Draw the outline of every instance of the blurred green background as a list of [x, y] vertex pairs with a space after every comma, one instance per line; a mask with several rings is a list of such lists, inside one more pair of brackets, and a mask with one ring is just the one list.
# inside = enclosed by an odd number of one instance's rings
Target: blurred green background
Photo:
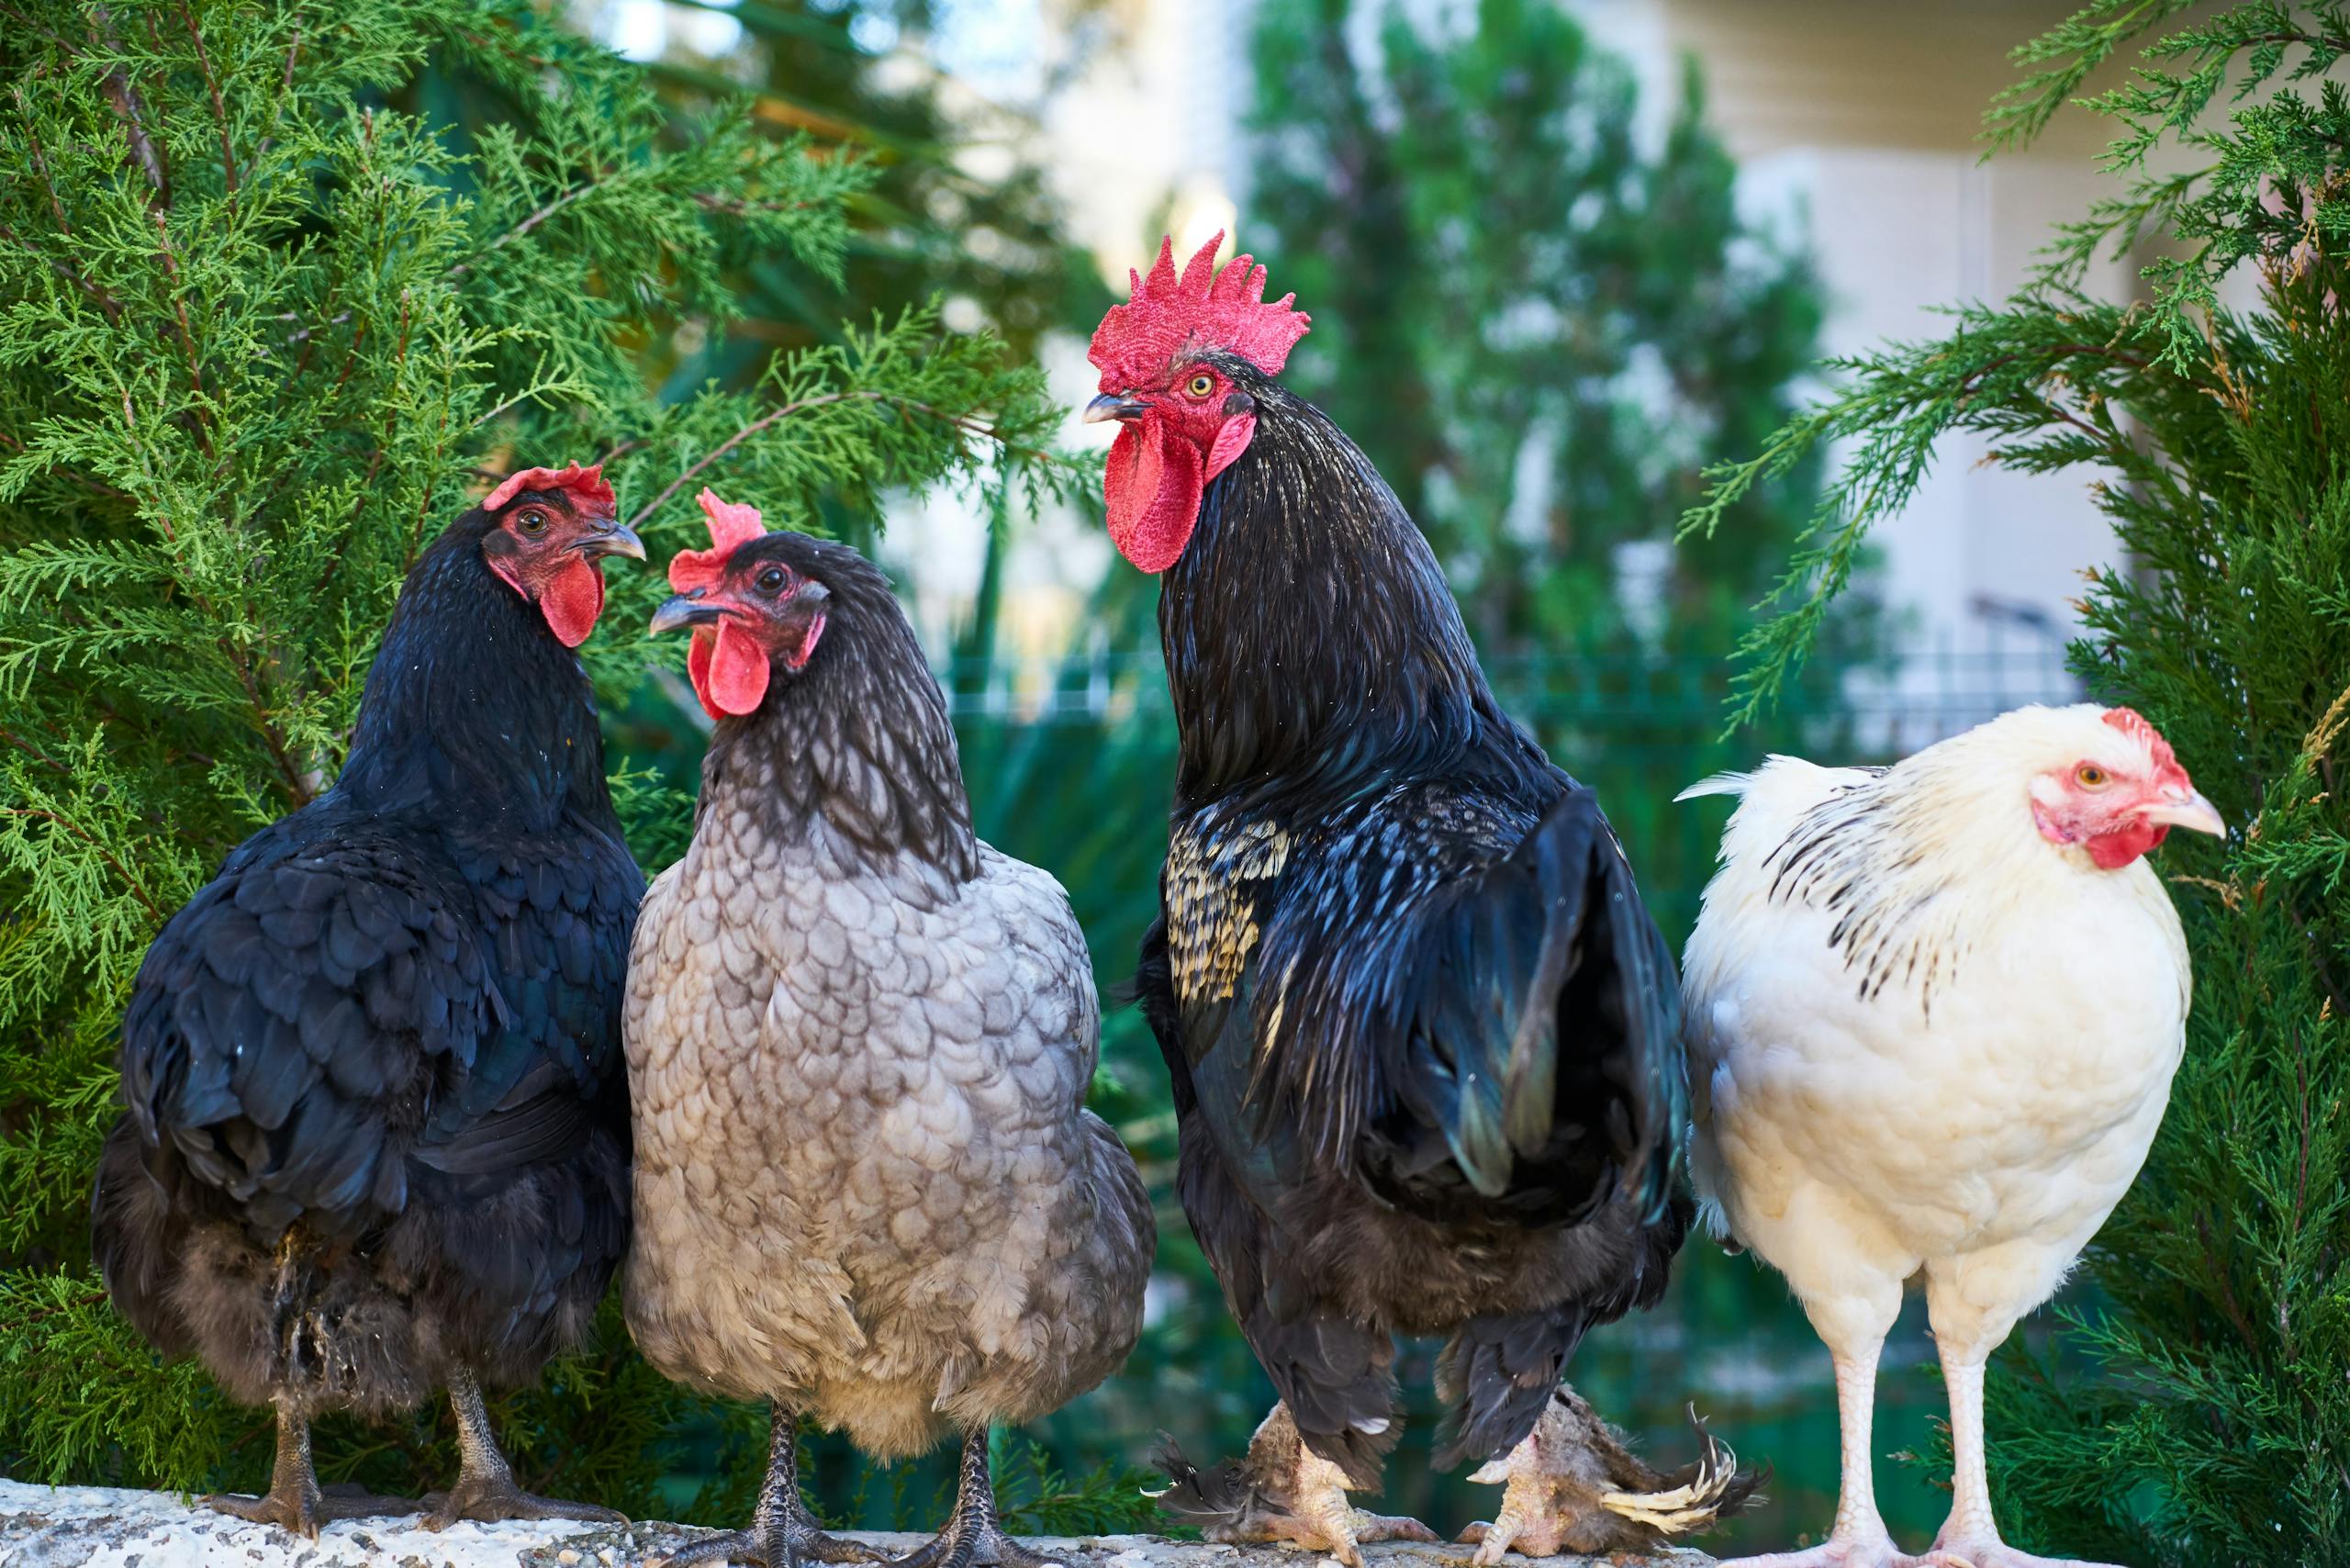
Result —
[[[1393, 11], [1326, 0], [1266, 0], [1234, 47], [1255, 84], [1240, 134], [1259, 151], [1237, 235], [1315, 319], [1288, 374], [1364, 445], [1437, 543], [1507, 707], [1606, 801], [1670, 941], [1686, 937], [1723, 811], [1668, 803], [1680, 786], [1778, 748], [1855, 761], [1888, 756], [2019, 701], [2072, 695], [2051, 645], [1908, 655], [1898, 685], [1884, 680], [1899, 632], [1863, 592], [1844, 601], [1822, 653], [1766, 733], [1721, 734], [1729, 652], [1770, 588], [1815, 497], [1816, 474], [1799, 465], [1751, 495], [1716, 538], [1674, 548], [1671, 532], [1710, 461], [1751, 453], [1783, 420], [1817, 355], [1824, 303], [1801, 231], [1757, 227], [1740, 212], [1733, 160], [1707, 124], [1705, 82], [1688, 66], [1667, 104], [1643, 106], [1634, 74], [1556, 6], [1493, 0], [1437, 39]], [[751, 315], [724, 332], [646, 345], [647, 372], [670, 389], [755, 375], [772, 348], [819, 340], [839, 320], [943, 294], [969, 324], [990, 323], [1084, 391], [1077, 349], [1113, 295], [1033, 162], [1035, 120], [932, 66], [908, 67], [911, 39], [968, 22], [951, 6], [743, 0], [715, 30], [677, 25], [659, 39], [656, 69], [681, 106], [745, 85], [777, 130], [809, 129], [888, 168], [862, 211], [845, 295], [778, 261], [742, 280]], [[1045, 617], [1006, 587], [1024, 541], [1079, 537], [1099, 521], [997, 516], [881, 518], [840, 510], [824, 521], [890, 560], [934, 640], [982, 835], [1062, 879], [1087, 930], [1104, 994], [1125, 979], [1154, 900], [1174, 744], [1147, 582], [1118, 565]], [[1693, 1452], [1684, 1410], [1693, 1403], [1745, 1460], [1775, 1467], [1766, 1500], [1708, 1547], [1774, 1546], [1824, 1529], [1835, 1505], [1837, 1428], [1826, 1357], [1774, 1274], [1693, 1238], [1662, 1305], [1589, 1338], [1572, 1379], [1668, 1467]], [[1095, 1103], [1134, 1147], [1158, 1201], [1161, 1251], [1144, 1340], [1123, 1374], [1026, 1434], [1063, 1476], [1142, 1464], [1160, 1430], [1197, 1458], [1238, 1452], [1273, 1395], [1231, 1325], [1173, 1198], [1174, 1125], [1156, 1050], [1136, 1014], [1110, 1013]], [[1499, 1494], [1430, 1472], [1433, 1345], [1413, 1345], [1400, 1363], [1411, 1418], [1381, 1506], [1452, 1529], [1492, 1510]], [[808, 1484], [829, 1516], [877, 1526], [911, 1523], [945, 1495], [950, 1454], [877, 1477], [833, 1438], [812, 1445]], [[1880, 1451], [1928, 1450], [1942, 1397], [1915, 1306], [1889, 1345], [1877, 1421]], [[623, 758], [690, 790], [704, 739], [699, 715], [673, 687], [613, 719]], [[687, 1434], [669, 1488], [681, 1506], [716, 1477], [748, 1485], [755, 1423]], [[1922, 1465], [1880, 1466], [1884, 1511], [1902, 1539], [1929, 1535], [1947, 1507]], [[1138, 6], [1066, 7], [1064, 76], [1093, 49], [1132, 48]], [[975, 587], [939, 613], [935, 543], [958, 527], [987, 539]], [[626, 31], [643, 6], [615, 0], [586, 24]], [[1146, 205], [1149, 244], [1180, 194]], [[1109, 119], [1105, 136], [1188, 134]]]

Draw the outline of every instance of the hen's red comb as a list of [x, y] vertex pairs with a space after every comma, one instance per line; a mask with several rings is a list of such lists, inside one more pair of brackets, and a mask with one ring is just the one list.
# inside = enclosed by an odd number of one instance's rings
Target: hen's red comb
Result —
[[584, 468], [575, 464], [559, 470], [534, 466], [511, 475], [488, 494], [480, 504], [483, 510], [496, 511], [523, 489], [568, 489], [588, 504], [611, 508], [617, 503], [613, 489], [600, 476], [600, 464]]
[[2125, 707], [2115, 707], [2106, 711], [2102, 716], [2104, 722], [2144, 745], [2154, 764], [2157, 778], [2185, 785], [2188, 777], [2177, 762], [2172, 746], [2151, 723], [2134, 710]]
[[713, 584], [722, 577], [725, 561], [741, 545], [762, 536], [766, 532], [760, 511], [751, 505], [723, 502], [706, 486], [696, 498], [706, 514], [712, 548], [703, 551], [680, 551], [671, 561], [667, 573], [673, 592], [684, 593]]
[[1293, 344], [1308, 330], [1310, 317], [1292, 308], [1293, 293], [1266, 303], [1267, 270], [1244, 252], [1218, 270], [1213, 260], [1225, 237], [1221, 230], [1176, 274], [1170, 236], [1164, 238], [1158, 258], [1147, 277], [1130, 273], [1131, 300], [1109, 310], [1091, 339], [1089, 358], [1102, 373], [1101, 389], [1109, 393], [1155, 382], [1186, 349], [1217, 347], [1244, 357], [1267, 375], [1279, 375]]

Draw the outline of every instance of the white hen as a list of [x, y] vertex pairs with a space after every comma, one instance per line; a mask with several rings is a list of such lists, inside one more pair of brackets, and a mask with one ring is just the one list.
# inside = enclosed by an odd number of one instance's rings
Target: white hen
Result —
[[2220, 834], [2224, 826], [2152, 726], [2132, 711], [2084, 705], [2019, 710], [1884, 768], [1829, 768], [1778, 756], [1752, 774], [1712, 778], [1684, 794], [1740, 794], [1685, 959], [1684, 983], [1693, 1085], [1693, 1171], [1711, 1222], [1785, 1273], [1833, 1357], [1842, 1429], [1842, 1483], [1832, 1536], [1812, 1551], [1750, 1560], [1751, 1568], [1888, 1568], [1913, 1562], [1892, 1545], [1873, 1497], [1870, 1430], [1876, 1361], [1908, 1279], [1922, 1274], [1949, 1396], [1955, 1452], [1953, 1508], [1925, 1561], [1941, 1568], [2029, 1568], [2044, 1562], [2001, 1543], [1984, 1469], [1981, 1396], [1984, 1362], [2021, 1316], [2046, 1299], [2135, 1177], [2158, 1126], [2183, 1044], [2190, 977], [2180, 924], [2159, 879], [2141, 857], [2174, 825]]

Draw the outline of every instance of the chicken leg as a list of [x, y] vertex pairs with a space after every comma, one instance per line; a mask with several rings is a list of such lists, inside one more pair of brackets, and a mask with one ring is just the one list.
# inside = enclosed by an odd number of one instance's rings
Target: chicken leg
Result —
[[798, 1416], [778, 1402], [771, 1402], [770, 1463], [755, 1508], [753, 1522], [747, 1530], [726, 1532], [697, 1541], [667, 1558], [666, 1568], [687, 1568], [693, 1564], [747, 1563], [761, 1568], [796, 1568], [803, 1562], [846, 1563], [887, 1562], [886, 1552], [823, 1533], [808, 1509], [798, 1484]]
[[282, 1397], [276, 1404], [277, 1438], [270, 1492], [257, 1497], [223, 1493], [201, 1498], [203, 1507], [253, 1522], [272, 1524], [312, 1540], [318, 1539], [321, 1524], [337, 1519], [416, 1513], [422, 1506], [413, 1500], [352, 1492], [322, 1493], [313, 1469], [308, 1420]]
[[1839, 1505], [1829, 1540], [1808, 1550], [1740, 1559], [1719, 1564], [1721, 1568], [1926, 1568], [1930, 1561], [1899, 1553], [1889, 1536], [1874, 1496], [1872, 1439], [1874, 1382], [1883, 1342], [1881, 1336], [1860, 1346], [1841, 1349], [1831, 1346], [1841, 1426], [1841, 1478]]
[[956, 1505], [946, 1527], [934, 1540], [890, 1562], [888, 1568], [967, 1568], [984, 1552], [1001, 1568], [1064, 1568], [1060, 1562], [1023, 1546], [1002, 1529], [991, 1479], [988, 1429], [983, 1426], [969, 1428], [965, 1435]]
[[461, 1520], [492, 1522], [507, 1519], [576, 1518], [588, 1521], [625, 1523], [624, 1514], [596, 1505], [545, 1498], [520, 1490], [496, 1439], [478, 1383], [469, 1370], [459, 1368], [449, 1387], [452, 1408], [457, 1426], [461, 1455], [460, 1475], [448, 1493], [427, 1497], [433, 1506], [423, 1521], [424, 1529], [439, 1531]]
[[1189, 1463], [1170, 1441], [1163, 1445], [1158, 1462], [1170, 1473], [1171, 1485], [1157, 1495], [1165, 1509], [1199, 1527], [1204, 1540], [1220, 1543], [1285, 1543], [1335, 1558], [1348, 1568], [1361, 1568], [1360, 1543], [1386, 1540], [1435, 1542], [1435, 1533], [1416, 1519], [1379, 1515], [1353, 1507], [1348, 1499], [1346, 1475], [1339, 1466], [1319, 1456], [1303, 1440], [1285, 1403], [1278, 1403], [1254, 1434], [1244, 1460], [1224, 1462], [1206, 1473]]
[[1966, 1347], [1945, 1344], [1940, 1355], [1948, 1395], [1954, 1456], [1953, 1506], [1925, 1562], [1934, 1568], [2104, 1568], [2100, 1565], [2031, 1555], [2005, 1545], [1998, 1534], [1989, 1495], [1983, 1424], [1984, 1355]]
[[1471, 1482], [1507, 1484], [1494, 1522], [1472, 1524], [1459, 1540], [1479, 1545], [1476, 1562], [1491, 1566], [1513, 1548], [1524, 1555], [1651, 1553], [1677, 1536], [1703, 1529], [1743, 1506], [1764, 1477], [1737, 1470], [1736, 1455], [1711, 1437], [1691, 1411], [1702, 1447], [1698, 1461], [1675, 1475], [1665, 1475], [1645, 1464], [1572, 1387], [1557, 1388], [1530, 1433], [1505, 1457], [1488, 1463], [1470, 1476]]

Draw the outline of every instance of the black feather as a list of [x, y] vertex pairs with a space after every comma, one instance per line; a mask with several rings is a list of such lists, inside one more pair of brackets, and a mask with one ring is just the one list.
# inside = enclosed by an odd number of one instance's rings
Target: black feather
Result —
[[109, 1139], [93, 1213], [95, 1247], [116, 1301], [161, 1349], [196, 1351], [234, 1395], [377, 1411], [414, 1399], [462, 1361], [492, 1383], [517, 1383], [583, 1333], [625, 1247], [627, 1114], [617, 1019], [641, 876], [622, 844], [603, 777], [600, 741], [585, 672], [531, 606], [484, 566], [480, 543], [492, 521], [475, 511], [453, 524], [412, 571], [368, 680], [348, 761], [335, 788], [249, 839], [162, 932], [142, 963], [124, 1020], [120, 1059], [128, 1114]]
[[1136, 991], [1175, 1081], [1184, 1207], [1247, 1337], [1315, 1450], [1365, 1479], [1387, 1442], [1393, 1333], [1448, 1335], [1447, 1394], [1461, 1406], [1454, 1450], [1483, 1456], [1523, 1439], [1583, 1331], [1653, 1299], [1688, 1218], [1674, 1188], [1688, 1112], [1673, 966], [1598, 803], [1499, 710], [1433, 553], [1369, 462], [1327, 420], [1246, 362], [1213, 353], [1208, 360], [1255, 399], [1258, 425], [1245, 453], [1206, 487], [1192, 540], [1162, 580], [1160, 624], [1181, 745], [1160, 921], [1146, 939]]

